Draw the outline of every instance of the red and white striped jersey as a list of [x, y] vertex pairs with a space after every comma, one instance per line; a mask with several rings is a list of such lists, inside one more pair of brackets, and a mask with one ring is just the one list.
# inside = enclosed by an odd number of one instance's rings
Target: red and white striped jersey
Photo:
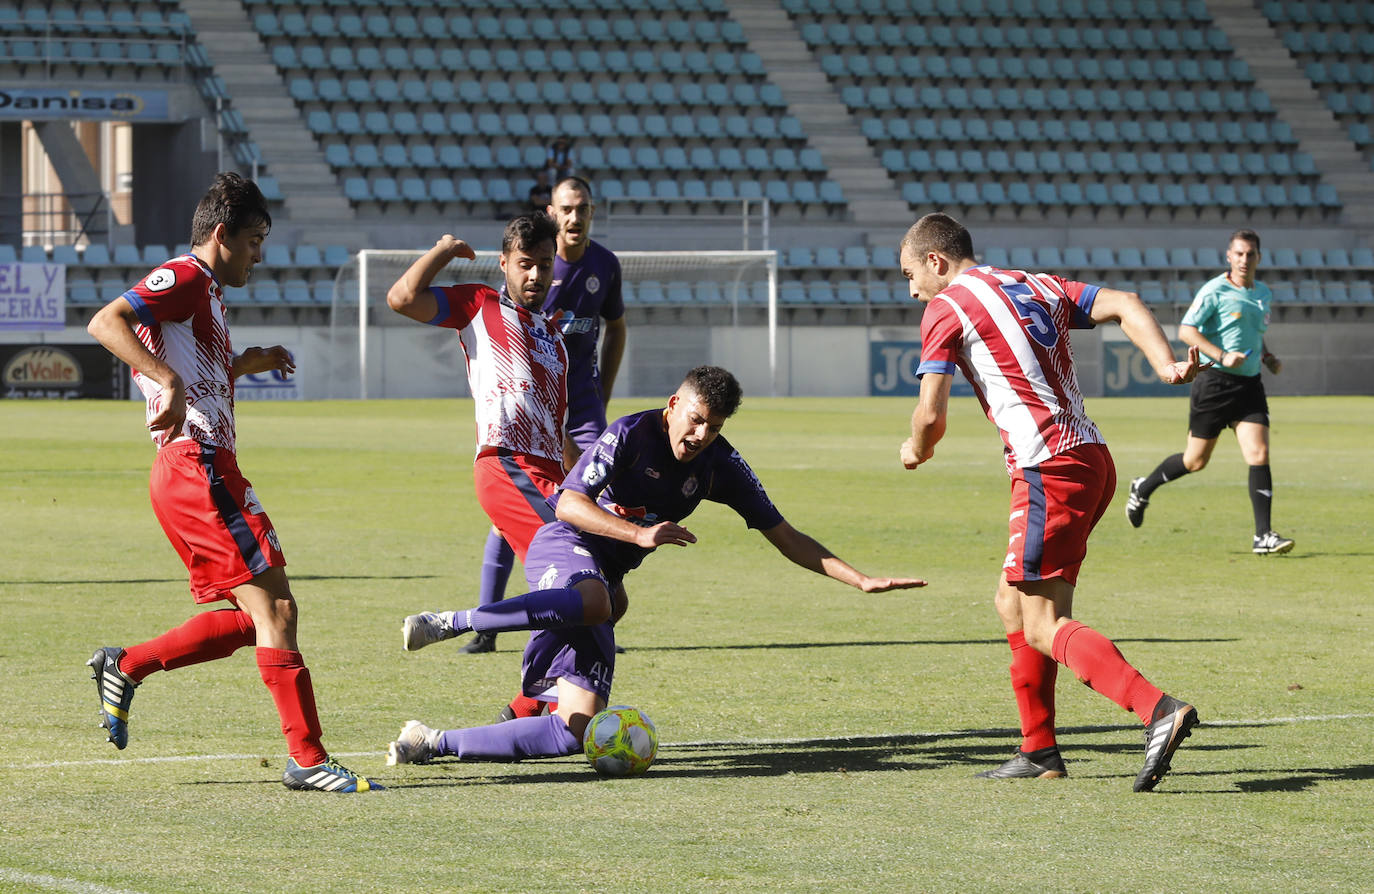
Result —
[[997, 426], [1008, 450], [1008, 466], [1032, 467], [1082, 443], [1103, 443], [1099, 430], [1086, 414], [1074, 366], [1069, 329], [1094, 327], [1089, 313], [1100, 287], [1051, 275], [981, 266], [963, 272], [929, 302], [921, 319], [922, 345], [918, 376], [930, 372], [952, 374], [956, 364], [973, 387], [989, 419]]
[[[149, 273], [123, 296], [135, 309], [139, 321], [133, 331], [145, 347], [179, 374], [185, 385], [187, 413], [182, 433], [176, 440], [189, 439], [235, 452], [234, 387], [232, 372], [233, 352], [224, 313], [222, 288], [211, 270], [190, 253], [172, 259]], [[136, 371], [132, 377], [146, 398], [146, 417], [150, 420], [160, 409], [161, 386]], [[169, 442], [167, 430], [150, 433], [159, 448]]]
[[567, 352], [560, 330], [541, 313], [518, 305], [505, 294], [480, 283], [431, 288], [440, 308], [429, 324], [458, 330], [466, 361], [469, 384], [476, 405], [477, 445], [496, 447], [562, 462], [567, 410]]

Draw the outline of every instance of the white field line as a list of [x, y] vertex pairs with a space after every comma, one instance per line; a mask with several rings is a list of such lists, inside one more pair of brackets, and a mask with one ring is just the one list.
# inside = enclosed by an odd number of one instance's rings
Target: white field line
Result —
[[[710, 740], [660, 743], [662, 749], [684, 749], [727, 746], [760, 747], [892, 738], [897, 739], [921, 738], [940, 739], [955, 734], [950, 732], [877, 732], [858, 736], [832, 737], [802, 737], [779, 739]], [[120, 758], [95, 758], [79, 760], [0, 765], [0, 769], [13, 770], [57, 769], [76, 766], [150, 764], [167, 764], [235, 760], [262, 760], [263, 754], [221, 754], [182, 755]], [[1374, 713], [1349, 713], [1232, 720], [1203, 720], [1199, 727], [1238, 727], [1262, 725], [1281, 725], [1374, 719]], [[957, 731], [959, 737], [1003, 735], [1012, 732], [1010, 728]], [[333, 756], [341, 758], [376, 757], [388, 753], [381, 751], [332, 752]]]
[[3, 867], [0, 867], [0, 883], [22, 885], [37, 889], [70, 892], [77, 894], [137, 894], [127, 889], [119, 889], [80, 880], [28, 873]]

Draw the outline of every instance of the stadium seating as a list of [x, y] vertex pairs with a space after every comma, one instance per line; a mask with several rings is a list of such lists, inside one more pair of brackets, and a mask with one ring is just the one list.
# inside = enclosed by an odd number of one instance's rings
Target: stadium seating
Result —
[[[1138, 4], [1067, 2], [950, 3], [950, 13], [961, 25], [934, 24], [911, 8], [833, 0], [785, 0], [784, 7], [913, 209], [939, 203], [965, 213], [984, 214], [999, 206], [1038, 217], [1051, 213], [1097, 221], [1189, 222], [1222, 218], [1233, 200], [1223, 185], [1239, 189], [1234, 200], [1266, 219], [1321, 220], [1338, 213], [1339, 203], [1325, 193], [1312, 160], [1296, 151], [1295, 139], [1199, 0], [1164, 0]], [[948, 198], [932, 193], [931, 172], [972, 184], [954, 188]], [[1361, 138], [1368, 137], [1363, 122], [1351, 125]], [[938, 143], [937, 152], [910, 146]]]

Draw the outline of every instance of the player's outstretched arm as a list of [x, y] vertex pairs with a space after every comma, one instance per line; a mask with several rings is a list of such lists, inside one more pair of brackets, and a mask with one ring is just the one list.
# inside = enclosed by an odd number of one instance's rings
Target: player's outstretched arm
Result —
[[1200, 357], [1196, 347], [1190, 348], [1187, 361], [1176, 361], [1171, 347], [1154, 315], [1140, 299], [1137, 293], [1104, 288], [1099, 290], [1094, 299], [1090, 315], [1094, 322], [1117, 322], [1130, 340], [1143, 352], [1161, 380], [1168, 384], [1184, 384], [1192, 381], [1197, 374]]
[[87, 326], [87, 332], [116, 357], [144, 376], [157, 383], [162, 391], [158, 410], [146, 425], [153, 431], [169, 430], [172, 440], [179, 436], [186, 416], [185, 386], [181, 377], [174, 369], [149, 351], [132, 331], [138, 316], [132, 305], [122, 296], [111, 301], [97, 311]]
[[921, 579], [909, 578], [872, 577], [856, 569], [835, 555], [813, 538], [796, 529], [784, 520], [772, 528], [762, 531], [763, 535], [787, 558], [796, 564], [869, 593], [883, 592], [896, 589], [905, 589], [925, 586], [927, 582]]
[[922, 377], [918, 404], [913, 412], [911, 424], [912, 436], [900, 446], [900, 459], [906, 469], [914, 469], [932, 457], [935, 444], [943, 437], [946, 427], [948, 402], [952, 386], [952, 375], [940, 373], [925, 373]]
[[648, 549], [663, 545], [675, 545], [684, 546], [696, 542], [696, 537], [683, 526], [667, 521], [648, 527], [640, 526], [607, 511], [584, 493], [565, 489], [561, 493], [556, 509], [556, 517], [588, 533], [623, 541]]
[[295, 371], [294, 359], [286, 348], [279, 344], [268, 348], [251, 347], [234, 357], [231, 369], [232, 377], [237, 378], [241, 376], [274, 371], [279, 371], [289, 375]]
[[387, 294], [387, 305], [395, 311], [418, 321], [427, 323], [434, 318], [438, 310], [438, 302], [428, 289], [438, 273], [454, 259], [461, 258], [471, 260], [476, 258], [474, 250], [465, 242], [446, 233], [436, 242], [435, 246], [415, 261], [407, 271], [392, 285]]

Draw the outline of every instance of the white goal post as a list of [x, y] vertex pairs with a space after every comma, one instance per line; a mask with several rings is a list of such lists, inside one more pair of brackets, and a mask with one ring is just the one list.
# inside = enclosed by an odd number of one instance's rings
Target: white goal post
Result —
[[[769, 392], [777, 395], [778, 253], [772, 250], [734, 251], [616, 251], [622, 270], [623, 295], [633, 330], [635, 308], [696, 306], [721, 315], [718, 325], [739, 325], [741, 308], [767, 308]], [[393, 384], [387, 388], [384, 351], [385, 331], [390, 327], [416, 325], [385, 307], [386, 291], [424, 251], [363, 249], [336, 273], [329, 323], [330, 397], [413, 396]], [[498, 251], [482, 250], [474, 260], [456, 259], [435, 277], [435, 285], [478, 282], [498, 286], [503, 282]], [[444, 335], [445, 369], [452, 368], [456, 339]], [[405, 359], [424, 364], [435, 359], [415, 357], [413, 348]], [[712, 362], [703, 356], [698, 362]]]

